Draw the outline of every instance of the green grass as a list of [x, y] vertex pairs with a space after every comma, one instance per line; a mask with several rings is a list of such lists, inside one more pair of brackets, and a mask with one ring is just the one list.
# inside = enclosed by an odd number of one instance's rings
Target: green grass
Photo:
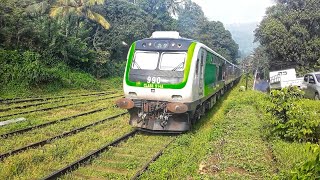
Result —
[[20, 129], [33, 126], [52, 121], [63, 118], [68, 117], [86, 112], [98, 109], [114, 106], [114, 102], [116, 98], [115, 98], [110, 99], [101, 101], [88, 103], [75, 106], [71, 106], [63, 108], [56, 109], [48, 111], [43, 111], [27, 114], [21, 115], [18, 117], [24, 117], [28, 120], [19, 123], [15, 123], [4, 126], [0, 128], [0, 132], [1, 134], [6, 133]]
[[117, 114], [123, 113], [124, 111], [118, 108], [110, 108], [110, 109], [85, 116], [75, 118], [71, 120], [64, 122], [59, 122], [59, 123], [42, 128], [37, 129], [18, 135], [10, 136], [9, 138], [1, 140], [0, 145], [0, 153], [4, 153], [10, 150], [19, 148], [35, 142], [41, 141], [49, 138], [72, 130], [98, 121]]
[[[245, 84], [245, 78], [232, 90], [224, 95], [210, 111], [202, 118], [191, 131], [176, 137], [175, 141], [165, 150], [163, 155], [155, 162], [149, 168], [141, 177], [141, 179], [286, 179], [291, 177], [291, 172], [306, 160], [312, 158], [312, 154], [306, 150], [306, 144], [287, 142], [280, 139], [268, 139], [265, 127], [267, 122], [265, 114], [266, 105], [270, 103], [267, 98], [268, 95], [253, 91], [240, 92], [239, 87]], [[90, 128], [84, 131], [68, 137], [56, 140], [42, 147], [28, 150], [7, 158], [0, 163], [0, 179], [38, 179], [45, 176], [96, 149], [132, 130], [128, 123], [129, 116], [127, 115]], [[90, 163], [63, 177], [63, 179], [85, 179], [92, 178], [127, 179], [131, 177], [173, 137], [157, 135], [141, 134], [116, 147], [112, 148]], [[0, 153], [6, 152], [34, 142], [48, 138], [124, 111], [113, 107], [115, 98], [111, 99], [47, 111], [31, 113], [15, 117], [26, 117], [28, 121], [7, 125], [0, 128], [1, 134], [93, 110], [106, 107], [111, 107], [104, 111], [62, 122], [5, 139], [0, 139]], [[116, 86], [121, 89], [121, 78], [115, 78], [101, 83], [105, 89], [112, 89]], [[35, 108], [54, 106], [68, 102], [77, 102], [101, 98], [101, 96], [82, 98], [71, 98], [64, 102], [34, 107]], [[76, 92], [74, 91], [60, 91], [61, 95]], [[91, 93], [87, 90], [75, 90], [79, 93]], [[51, 95], [44, 93], [45, 97]], [[11, 112], [22, 112], [18, 110]], [[313, 102], [312, 107], [316, 107]], [[33, 108], [23, 109], [28, 110]]]
[[131, 138], [125, 142], [124, 142], [117, 146], [112, 148], [106, 152], [102, 154], [96, 159], [88, 165], [83, 166], [74, 172], [65, 176], [65, 179], [80, 179], [84, 177], [88, 178], [99, 179], [130, 179], [160, 150], [161, 150], [163, 146], [167, 144], [171, 141], [173, 137], [169, 136], [158, 135], [144, 134], [139, 134]]
[[[84, 93], [76, 94], [71, 94], [61, 95], [65, 97], [63, 98], [59, 98], [58, 99], [59, 95], [53, 96], [49, 96], [47, 97], [54, 98], [56, 99], [42, 100], [37, 100], [33, 101], [23, 102], [9, 103], [11, 104], [4, 103], [0, 104], [0, 109], [8, 108], [12, 108], [19, 107], [27, 105], [34, 105], [40, 103], [56, 103], [70, 100], [75, 99], [90, 97], [97, 97], [109, 94], [113, 93], [111, 94], [119, 93], [116, 91], [103, 91], [99, 92]], [[79, 96], [85, 94], [91, 94], [93, 95], [85, 96]], [[45, 96], [41, 96], [43, 97], [33, 97], [36, 98], [48, 98]], [[34, 99], [32, 98], [22, 98], [25, 99]], [[107, 93], [105, 94], [99, 94], [101, 93]], [[20, 100], [22, 99], [17, 99]], [[13, 101], [15, 101], [14, 99]]]
[[[25, 109], [14, 109], [0, 113], [0, 116], [10, 115], [23, 112], [28, 112], [33, 110], [37, 110], [45, 108], [56, 107], [64, 105], [73, 106], [77, 106], [80, 104], [74, 105], [73, 104], [84, 102], [87, 102], [95, 100], [98, 100], [94, 103], [100, 103], [102, 99], [117, 96], [115, 95], [119, 96], [121, 94], [114, 94], [112, 95], [106, 95], [95, 97], [84, 97], [68, 99], [63, 101], [47, 104], [36, 106], [29, 107]], [[20, 115], [16, 115], [8, 117], [0, 118], [0, 122], [1, 121], [14, 118], [18, 116], [21, 117], [21, 116], [25, 116], [27, 114], [22, 114]], [[41, 111], [44, 112], [46, 111]], [[65, 108], [64, 106], [63, 108]], [[34, 111], [33, 113], [35, 113]]]
[[253, 91], [239, 92], [239, 87], [244, 81], [243, 81], [230, 92], [226, 94], [214, 107], [196, 126], [192, 131], [179, 137], [174, 144], [171, 145], [159, 159], [150, 166], [148, 171], [142, 175], [141, 179], [279, 179], [288, 178], [290, 171], [301, 163], [302, 159], [307, 159], [310, 155], [304, 151], [305, 144], [295, 143], [290, 143], [279, 140], [275, 141], [266, 139], [265, 128], [265, 107], [268, 102], [267, 95]]
[[291, 172], [297, 168], [301, 167], [301, 166], [306, 160], [311, 159], [313, 154], [309, 151], [307, 151], [307, 143], [287, 142], [279, 140], [276, 140], [272, 142], [272, 147], [277, 163], [276, 162], [276, 167], [279, 171], [278, 175], [280, 179], [291, 177]]
[[239, 84], [231, 92], [226, 94], [214, 107], [197, 125], [194, 130], [179, 137], [175, 143], [169, 147], [163, 156], [151, 166], [147, 172], [142, 177], [142, 179], [166, 179], [211, 178], [225, 179], [226, 178], [243, 178], [247, 179], [254, 178], [265, 178], [270, 177], [272, 170], [272, 162], [267, 158], [268, 148], [260, 136], [260, 114], [253, 106], [255, 99], [252, 91], [244, 92], [239, 92]]
[[113, 78], [103, 79], [96, 81], [98, 82], [96, 86], [93, 86], [89, 88], [71, 87], [65, 87], [59, 82], [52, 82], [45, 85], [41, 85], [32, 87], [27, 87], [23, 85], [20, 86], [17, 84], [11, 86], [7, 86], [1, 89], [0, 90], [0, 99], [3, 98], [14, 98], [19, 97], [24, 98], [28, 97], [51, 96], [56, 96], [72, 94], [80, 94], [89, 93], [108, 90], [109, 91], [118, 90], [122, 89], [122, 77], [115, 77]]
[[43, 147], [29, 150], [13, 156], [9, 157], [2, 162], [0, 162], [0, 179], [38, 179], [47, 175], [56, 170], [65, 166], [92, 151], [112, 141], [116, 138], [130, 131], [131, 127], [128, 124], [128, 116], [124, 116], [91, 128], [72, 136], [54, 141], [54, 142]]
[[212, 146], [213, 150], [213, 154], [208, 157], [202, 164], [203, 166], [200, 170], [200, 174], [204, 174], [204, 176], [213, 177], [217, 179], [271, 179], [273, 172], [272, 164], [273, 165], [271, 152], [268, 147], [262, 139], [260, 130], [261, 126], [259, 115], [253, 107], [249, 105], [241, 105], [241, 107], [235, 107], [226, 114], [223, 122], [213, 129], [223, 128], [223, 135], [217, 139], [213, 141]]

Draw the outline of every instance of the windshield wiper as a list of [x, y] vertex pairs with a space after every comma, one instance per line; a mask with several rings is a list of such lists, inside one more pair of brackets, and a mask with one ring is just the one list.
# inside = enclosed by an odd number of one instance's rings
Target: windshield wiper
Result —
[[133, 61], [133, 62], [136, 66], [138, 69], [142, 69], [141, 68], [136, 61]]
[[176, 66], [176, 67], [171, 70], [174, 71], [175, 71], [179, 69], [183, 68], [184, 62], [181, 62], [181, 63]]

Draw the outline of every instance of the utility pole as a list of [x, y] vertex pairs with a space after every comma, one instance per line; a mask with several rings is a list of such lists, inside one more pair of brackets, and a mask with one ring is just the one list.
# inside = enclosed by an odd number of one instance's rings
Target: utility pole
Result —
[[246, 69], [245, 67], [246, 71], [245, 69], [246, 73], [246, 90], [248, 90], [248, 83], [249, 71], [250, 73], [249, 69], [251, 66], [251, 64], [249, 63], [247, 64], [245, 64]]

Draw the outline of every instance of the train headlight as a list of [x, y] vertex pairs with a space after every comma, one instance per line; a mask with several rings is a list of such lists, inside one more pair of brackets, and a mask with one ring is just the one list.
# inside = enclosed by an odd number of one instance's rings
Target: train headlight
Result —
[[184, 113], [188, 111], [188, 106], [182, 103], [168, 103], [167, 106], [167, 110], [171, 111], [169, 112], [177, 113], [179, 114]]
[[132, 97], [136, 97], [137, 95], [137, 93], [135, 92], [129, 92], [129, 95]]
[[182, 100], [182, 96], [180, 95], [173, 95], [171, 96], [172, 100], [177, 101], [178, 101]]
[[120, 99], [115, 102], [118, 107], [124, 109], [130, 109], [134, 107], [134, 102], [131, 100], [127, 98], [122, 98]]

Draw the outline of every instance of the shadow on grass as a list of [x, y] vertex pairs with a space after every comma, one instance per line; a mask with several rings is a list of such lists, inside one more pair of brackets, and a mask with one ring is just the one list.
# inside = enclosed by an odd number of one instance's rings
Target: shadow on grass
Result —
[[194, 125], [189, 133], [195, 133], [199, 130], [203, 128], [213, 115], [215, 115], [222, 107], [224, 101], [228, 99], [230, 94], [232, 90], [237, 87], [237, 83], [234, 87], [229, 90], [221, 97], [220, 98], [213, 107], [213, 108], [207, 111], [205, 115], [201, 117], [201, 119], [197, 121], [195, 125]]

